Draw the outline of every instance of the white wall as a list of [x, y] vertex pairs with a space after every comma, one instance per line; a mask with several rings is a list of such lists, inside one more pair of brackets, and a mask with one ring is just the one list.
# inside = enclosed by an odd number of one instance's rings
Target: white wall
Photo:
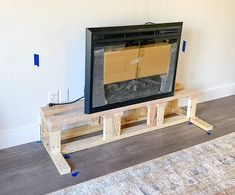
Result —
[[[180, 53], [178, 80], [182, 82], [189, 88], [195, 88], [207, 92], [210, 96], [205, 95], [204, 99], [213, 99], [235, 93], [235, 37], [235, 19], [235, 0], [135, 0], [61, 0], [42, 0], [38, 1], [26, 0], [0, 0], [0, 79], [0, 148], [20, 144], [39, 139], [38, 129], [39, 119], [39, 108], [47, 103], [47, 90], [69, 88], [73, 99], [83, 95], [84, 80], [85, 32], [85, 27], [100, 26], [142, 24], [148, 21], [160, 22], [184, 21], [183, 39], [187, 40], [187, 53]], [[33, 66], [33, 53], [40, 53], [40, 67]], [[195, 80], [192, 80], [192, 72], [195, 72]]]

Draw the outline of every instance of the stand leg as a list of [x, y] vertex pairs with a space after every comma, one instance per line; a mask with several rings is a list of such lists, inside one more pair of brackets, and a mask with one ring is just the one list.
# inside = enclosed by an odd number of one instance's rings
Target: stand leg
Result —
[[49, 147], [50, 153], [60, 153], [61, 149], [61, 133], [60, 131], [57, 131], [53, 132], [49, 132]]
[[197, 99], [193, 97], [192, 97], [188, 100], [187, 117], [188, 117], [190, 122], [207, 132], [212, 130], [213, 128], [213, 126], [206, 122], [202, 120], [195, 116], [196, 114]]
[[101, 124], [100, 123], [100, 117], [96, 117], [91, 120], [91, 125], [93, 126]]
[[43, 141], [43, 139], [49, 136], [49, 133], [44, 121], [45, 120], [41, 120], [40, 133], [41, 141]]
[[157, 105], [157, 119], [156, 117], [157, 127], [158, 127], [162, 126], [164, 123], [164, 115], [166, 103], [161, 103]]
[[156, 118], [157, 110], [157, 106], [155, 105], [151, 105], [147, 107], [148, 111], [147, 109], [147, 125], [150, 127], [156, 126], [157, 119]]
[[197, 100], [196, 98], [192, 97], [191, 96], [188, 100], [187, 115], [188, 118], [192, 118], [195, 117], [196, 112]]
[[121, 118], [123, 114], [123, 112], [120, 113], [119, 113], [112, 115], [107, 115], [103, 116], [103, 138], [104, 140], [110, 138], [110, 137], [119, 136], [121, 133]]
[[56, 131], [53, 132], [49, 130], [48, 138], [46, 139], [44, 139], [43, 143], [46, 149], [54, 163], [56, 167], [61, 175], [66, 174], [71, 172], [71, 169], [67, 162], [64, 158], [62, 154], [61, 153], [61, 132], [60, 130]]

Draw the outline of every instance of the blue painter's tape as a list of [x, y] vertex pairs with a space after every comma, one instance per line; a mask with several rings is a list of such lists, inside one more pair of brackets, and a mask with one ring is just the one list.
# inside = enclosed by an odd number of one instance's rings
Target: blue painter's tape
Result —
[[40, 140], [38, 141], [35, 142], [37, 143], [42, 143], [42, 141]]
[[182, 49], [183, 52], [186, 52], [186, 42], [187, 41], [183, 40]]
[[64, 155], [63, 155], [65, 159], [70, 159], [71, 158], [70, 155], [66, 154]]
[[39, 55], [38, 54], [34, 54], [34, 65], [39, 67]]
[[208, 131], [207, 133], [208, 135], [212, 135], [212, 131]]
[[79, 171], [75, 171], [70, 174], [74, 177], [78, 176], [80, 172]]

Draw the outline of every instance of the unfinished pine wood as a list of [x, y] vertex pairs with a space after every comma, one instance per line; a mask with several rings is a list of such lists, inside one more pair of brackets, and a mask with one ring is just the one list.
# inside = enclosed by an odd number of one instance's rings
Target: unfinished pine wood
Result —
[[100, 117], [99, 116], [97, 117], [93, 117], [95, 118], [91, 119], [91, 125], [99, 125], [100, 123]]
[[43, 121], [45, 120], [41, 120], [40, 131], [40, 135], [43, 139], [44, 138], [49, 136], [49, 133], [45, 122]]
[[107, 115], [103, 116], [103, 139], [106, 139], [111, 137], [118, 136], [121, 134], [121, 118], [123, 114], [122, 112], [118, 113], [117, 113], [113, 115]]
[[157, 115], [157, 105], [151, 105], [147, 107], [148, 111], [147, 116], [147, 125], [150, 127], [156, 126], [157, 118], [156, 119]]
[[164, 121], [164, 115], [166, 103], [159, 103], [161, 104], [157, 104], [157, 112], [156, 123], [158, 127], [161, 127], [163, 125]]
[[[49, 131], [47, 138], [45, 135], [42, 128], [42, 139], [47, 150], [59, 172], [63, 174], [68, 173], [68, 164], [66, 165], [66, 161], [62, 160], [62, 154], [70, 153], [111, 142], [159, 129], [190, 121], [206, 131], [213, 128], [211, 125], [195, 117], [197, 101], [197, 93], [189, 91], [178, 91], [175, 96], [128, 106], [92, 114], [89, 115], [81, 113], [81, 107], [75, 107], [75, 111], [69, 106], [69, 113], [64, 107], [61, 113], [55, 110], [55, 115], [46, 109], [44, 109], [46, 113], [44, 116], [43, 109], [41, 114], [43, 123], [42, 125]], [[148, 110], [146, 116], [147, 121], [143, 124], [138, 124], [136, 125], [127, 120], [126, 123], [129, 123], [129, 128], [122, 128], [122, 118], [124, 114], [128, 113], [129, 109], [137, 111], [139, 109]], [[181, 109], [177, 107], [171, 108], [166, 106], [170, 101], [179, 99], [182, 98], [188, 98], [188, 106], [186, 115]], [[99, 131], [102, 130], [102, 135], [81, 138], [77, 141], [66, 143], [61, 145], [61, 140], [83, 135], [89, 135], [90, 133]], [[80, 124], [81, 126], [77, 128], [69, 129], [67, 133], [63, 130], [63, 126], [70, 125], [74, 123], [77, 125]], [[165, 110], [171, 113], [175, 112], [175, 116], [167, 116]], [[84, 122], [90, 121], [88, 125], [84, 125]], [[101, 130], [101, 123], [103, 127]], [[134, 119], [132, 122], [136, 122]], [[44, 141], [48, 139], [48, 142]]]
[[102, 139], [102, 135], [99, 135], [87, 138], [82, 140], [78, 140], [70, 143], [62, 144], [62, 152], [63, 154], [67, 154], [93, 147], [101, 145], [115, 141], [134, 136], [153, 131], [157, 130], [174, 125], [180, 124], [188, 121], [188, 117], [182, 116], [175, 116], [175, 117], [167, 119], [165, 119], [165, 123], [161, 126], [156, 126], [150, 127], [145, 124], [143, 124], [136, 126], [130, 127], [123, 129], [122, 130], [122, 134], [119, 136], [115, 136], [109, 137], [105, 139]]
[[62, 152], [51, 152], [49, 141], [49, 138], [44, 138], [42, 141], [42, 142], [44, 146], [51, 158], [54, 164], [61, 175], [67, 174], [71, 172], [71, 168], [70, 167], [66, 161], [61, 153]]
[[[86, 120], [90, 120], [94, 118], [94, 117], [106, 115], [113, 114], [120, 112], [123, 112], [127, 110], [143, 107], [154, 104], [162, 103], [174, 100], [176, 99], [185, 98], [192, 96], [197, 95], [197, 92], [188, 90], [183, 90], [181, 91], [177, 91], [174, 96], [165, 98], [163, 99], [159, 99], [140, 103], [123, 107], [117, 108], [110, 110], [100, 112], [91, 114], [84, 114], [83, 112], [83, 108], [79, 107], [79, 109], [75, 102], [75, 109], [72, 109], [70, 104], [69, 110], [63, 107], [65, 106], [58, 106], [59, 108], [55, 109], [52, 107], [55, 112], [55, 114], [49, 111], [51, 107], [46, 107], [42, 108], [41, 113], [41, 118], [43, 118], [47, 123], [48, 128], [52, 129], [52, 131], [57, 127], [64, 125], [72, 124]], [[61, 107], [61, 112], [59, 112], [60, 107]], [[44, 110], [45, 112], [47, 114], [44, 114]]]
[[197, 117], [192, 117], [194, 118], [190, 118], [190, 122], [194, 123], [193, 124], [206, 131], [211, 131], [213, 128], [213, 126]]
[[122, 122], [121, 120], [122, 124], [124, 124], [133, 123], [134, 121], [138, 122], [139, 121], [146, 120], [147, 116], [147, 108], [145, 107], [140, 107], [140, 108], [128, 110], [124, 111], [123, 117], [122, 118]]
[[[130, 110], [130, 112], [125, 112], [124, 116], [123, 116], [121, 121], [122, 125], [125, 125], [142, 121], [147, 120], [147, 111], [148, 111], [147, 107], [143, 107], [138, 109]], [[167, 116], [173, 114], [184, 114], [187, 112], [181, 108], [178, 107], [176, 108], [165, 107], [165, 113], [164, 111], [165, 116]], [[140, 113], [137, 112], [141, 111], [140, 112]]]
[[50, 153], [60, 153], [61, 149], [61, 132], [59, 131], [55, 131], [57, 132], [49, 132], [49, 149]]
[[78, 127], [72, 128], [61, 132], [61, 140], [64, 140], [73, 138], [89, 134], [97, 132], [103, 130], [103, 128], [102, 124], [98, 124], [100, 125], [85, 125]]
[[188, 100], [187, 115], [190, 119], [191, 118], [195, 117], [196, 112], [197, 100], [197, 99], [194, 95], [192, 98], [191, 96]]
[[173, 109], [176, 109], [178, 106], [178, 100], [172, 100], [174, 101], [170, 101], [168, 104], [169, 107]]
[[81, 100], [73, 104], [69, 104], [65, 105], [55, 106], [51, 107], [47, 106], [41, 108], [41, 112], [40, 113], [42, 117], [56, 116], [58, 114], [62, 113], [73, 112], [75, 110], [80, 110], [82, 111], [84, 103], [84, 100]]

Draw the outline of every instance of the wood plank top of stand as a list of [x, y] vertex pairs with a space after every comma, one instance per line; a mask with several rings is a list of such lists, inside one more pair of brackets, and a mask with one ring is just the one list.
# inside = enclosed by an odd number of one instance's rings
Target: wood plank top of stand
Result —
[[[53, 107], [46, 106], [41, 108], [41, 116], [46, 117], [53, 116], [53, 115], [61, 113], [66, 112], [72, 111], [76, 109], [83, 109], [83, 106], [84, 102], [85, 101], [81, 100], [77, 102], [76, 103], [64, 105], [58, 106], [51, 106]], [[179, 83], [176, 83], [175, 86], [175, 93], [176, 95], [177, 91], [179, 91], [183, 90], [183, 85]], [[82, 111], [83, 113], [83, 110]]]
[[108, 110], [95, 113], [91, 114], [84, 114], [83, 104], [83, 100], [76, 103], [70, 105], [66, 105], [50, 107], [46, 106], [46, 107], [41, 108], [41, 116], [42, 118], [47, 124], [51, 129], [67, 124], [72, 124], [81, 121], [85, 120], [89, 120], [95, 117], [99, 116], [110, 115], [128, 110], [142, 107], [150, 105], [157, 104], [170, 101], [181, 98], [185, 98], [193, 96], [197, 96], [199, 94], [195, 91], [187, 90], [182, 90], [178, 91], [175, 91], [175, 92], [174, 96], [154, 100], [140, 103]]

